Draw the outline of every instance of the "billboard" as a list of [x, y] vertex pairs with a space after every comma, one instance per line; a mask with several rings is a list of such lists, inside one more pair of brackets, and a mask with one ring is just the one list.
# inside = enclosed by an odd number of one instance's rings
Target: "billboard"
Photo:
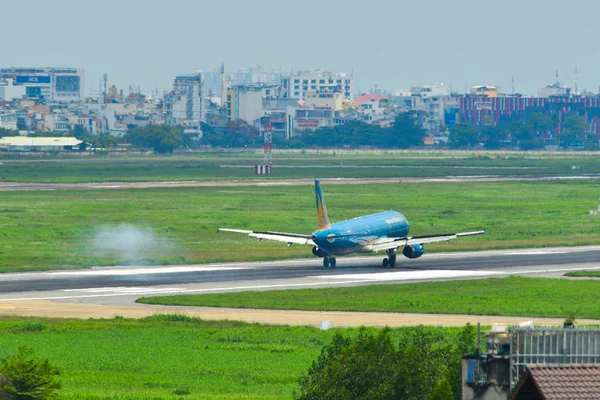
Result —
[[51, 80], [50, 76], [25, 76], [17, 75], [15, 81], [16, 84], [50, 84]]
[[80, 76], [73, 76], [69, 75], [65, 76], [61, 75], [55, 76], [56, 82], [56, 92], [80, 92]]

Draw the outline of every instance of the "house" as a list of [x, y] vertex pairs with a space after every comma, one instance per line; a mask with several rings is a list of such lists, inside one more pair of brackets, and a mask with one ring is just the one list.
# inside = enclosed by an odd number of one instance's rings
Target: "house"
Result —
[[562, 400], [595, 399], [600, 398], [600, 365], [594, 364], [536, 364], [527, 366], [525, 371], [511, 395], [508, 399], [515, 400]]

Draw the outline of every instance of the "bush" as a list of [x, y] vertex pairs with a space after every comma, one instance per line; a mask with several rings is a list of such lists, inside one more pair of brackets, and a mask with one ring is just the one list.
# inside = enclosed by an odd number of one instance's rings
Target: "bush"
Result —
[[385, 329], [376, 334], [370, 334], [362, 327], [357, 338], [351, 339], [338, 334], [333, 339], [332, 343], [324, 347], [317, 361], [313, 363], [306, 376], [302, 377], [299, 383], [300, 391], [295, 397], [302, 400], [317, 399], [420, 399], [461, 399], [461, 356], [475, 350], [476, 334], [473, 326], [467, 324], [460, 333], [454, 343], [441, 343], [422, 326], [403, 334], [397, 348], [393, 345], [389, 330]]
[[46, 359], [33, 358], [33, 350], [28, 347], [19, 347], [16, 354], [4, 359], [0, 359], [0, 400], [26, 399], [31, 400], [37, 400], [54, 399], [58, 398], [57, 391], [60, 387], [60, 383], [56, 380], [56, 376], [60, 374], [59, 369], [54, 366]]

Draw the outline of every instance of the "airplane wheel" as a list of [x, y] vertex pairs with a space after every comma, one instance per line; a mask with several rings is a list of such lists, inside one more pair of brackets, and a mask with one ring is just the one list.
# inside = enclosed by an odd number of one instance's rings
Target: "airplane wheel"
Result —
[[323, 266], [324, 268], [328, 268], [330, 264], [330, 261], [328, 257], [324, 257], [323, 260]]
[[395, 268], [396, 266], [396, 255], [392, 255], [394, 256], [390, 257], [389, 264], [390, 262], [390, 268]]
[[384, 267], [382, 268], [387, 268], [389, 264], [389, 262], [388, 258], [384, 258], [383, 261], [382, 266]]
[[333, 268], [337, 267], [336, 266], [336, 258], [332, 257], [330, 260], [330, 266]]

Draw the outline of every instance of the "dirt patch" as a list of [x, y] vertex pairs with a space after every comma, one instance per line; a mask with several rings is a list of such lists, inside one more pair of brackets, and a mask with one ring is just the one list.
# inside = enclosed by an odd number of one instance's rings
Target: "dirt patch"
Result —
[[[456, 315], [391, 313], [341, 312], [321, 312], [223, 308], [154, 306], [147, 305], [125, 306], [114, 306], [59, 302], [44, 300], [26, 301], [0, 301], [0, 316], [29, 316], [53, 318], [112, 318], [119, 316], [130, 318], [142, 318], [150, 315], [170, 313], [183, 314], [210, 320], [236, 320], [263, 324], [309, 326], [320, 326], [321, 321], [330, 321], [333, 327], [373, 326], [378, 327], [388, 326], [392, 327], [424, 325], [439, 326], [463, 326], [467, 323], [487, 325], [494, 323], [517, 324], [524, 321], [533, 320], [536, 326], [562, 326], [564, 319], [556, 318], [512, 317]], [[600, 320], [582, 319], [576, 323], [588, 325], [600, 325]]]

